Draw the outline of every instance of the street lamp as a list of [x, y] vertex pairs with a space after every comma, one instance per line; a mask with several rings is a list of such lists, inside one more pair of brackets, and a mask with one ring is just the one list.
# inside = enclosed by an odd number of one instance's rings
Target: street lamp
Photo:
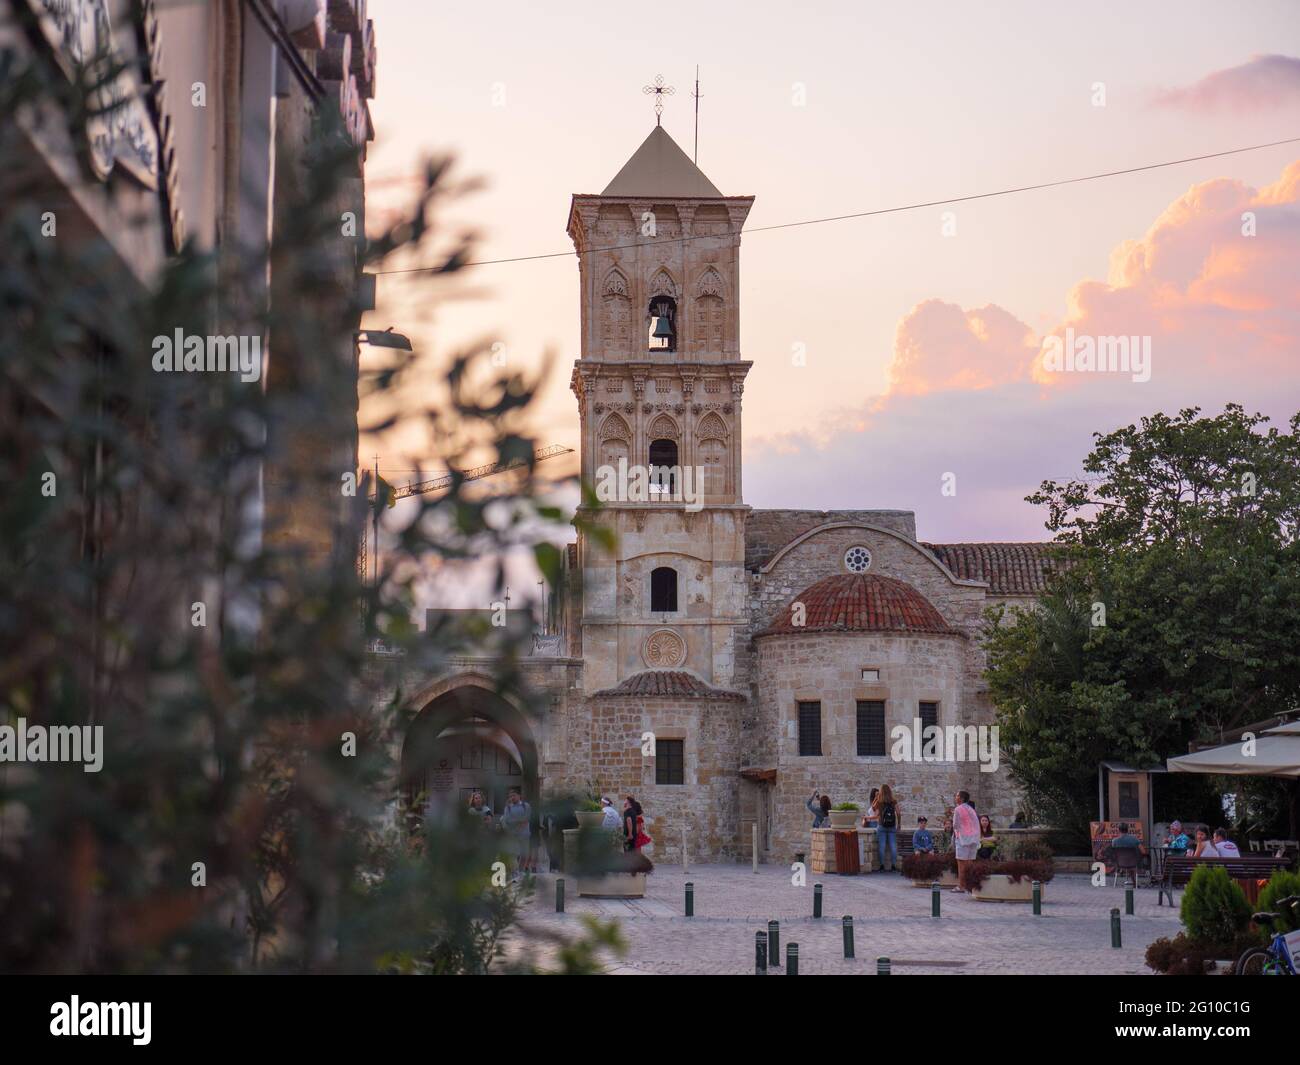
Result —
[[383, 331], [371, 330], [358, 330], [355, 335], [357, 340], [378, 347], [392, 348], [409, 351], [413, 351], [410, 339], [403, 334], [394, 332], [392, 326]]

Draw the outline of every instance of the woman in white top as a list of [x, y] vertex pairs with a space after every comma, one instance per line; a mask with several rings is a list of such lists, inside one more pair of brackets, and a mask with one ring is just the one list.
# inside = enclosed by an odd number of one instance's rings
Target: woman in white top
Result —
[[1196, 846], [1192, 858], [1216, 858], [1221, 856], [1219, 851], [1209, 838], [1205, 829], [1201, 827], [1196, 830]]

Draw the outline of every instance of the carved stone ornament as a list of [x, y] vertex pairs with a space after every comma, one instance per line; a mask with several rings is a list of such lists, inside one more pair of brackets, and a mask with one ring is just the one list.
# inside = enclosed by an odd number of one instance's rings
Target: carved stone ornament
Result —
[[650, 668], [672, 668], [680, 665], [685, 661], [686, 646], [681, 636], [671, 629], [660, 629], [651, 634], [646, 640], [643, 649], [643, 660]]

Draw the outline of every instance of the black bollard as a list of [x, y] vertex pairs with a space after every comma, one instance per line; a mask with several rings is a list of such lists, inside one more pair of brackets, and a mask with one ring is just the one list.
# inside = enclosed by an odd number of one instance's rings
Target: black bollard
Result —
[[692, 881], [685, 884], [685, 917], [694, 917], [694, 885]]
[[556, 880], [555, 910], [558, 914], [565, 912], [565, 881], [562, 877]]
[[1111, 938], [1111, 944], [1112, 948], [1121, 948], [1122, 944], [1121, 933], [1121, 925], [1120, 912], [1118, 908], [1112, 908], [1110, 912]]
[[823, 888], [821, 884], [814, 884], [813, 907], [813, 917], [819, 920], [822, 916]]
[[1134, 916], [1134, 890], [1132, 886], [1127, 886], [1125, 892], [1125, 914], [1129, 916]]
[[780, 951], [779, 922], [771, 919], [768, 923], [768, 931], [767, 935], [770, 963], [772, 967], [780, 968]]
[[765, 975], [767, 970], [767, 953], [766, 934], [760, 931], [755, 933], [755, 975]]
[[889, 957], [878, 957], [877, 962], [877, 976], [886, 976], [891, 975], [891, 965]]
[[798, 969], [799, 949], [798, 944], [792, 942], [787, 945], [786, 954], [786, 975], [798, 975]]
[[938, 919], [941, 915], [941, 888], [939, 882], [933, 882], [931, 889], [931, 916]]
[[1032, 911], [1034, 915], [1040, 916], [1042, 912], [1042, 884], [1035, 879], [1032, 883]]
[[843, 949], [845, 959], [852, 959], [855, 957], [854, 948], [854, 942], [853, 919], [851, 915], [845, 915], [842, 919]]

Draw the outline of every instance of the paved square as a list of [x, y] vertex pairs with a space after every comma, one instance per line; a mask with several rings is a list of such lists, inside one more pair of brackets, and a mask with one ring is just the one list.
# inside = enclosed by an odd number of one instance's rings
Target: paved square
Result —
[[[1144, 951], [1152, 940], [1181, 930], [1176, 908], [1157, 907], [1154, 889], [1137, 889], [1134, 917], [1122, 917], [1123, 948], [1110, 946], [1109, 914], [1112, 907], [1124, 908], [1124, 888], [1094, 888], [1086, 874], [1059, 875], [1044, 888], [1043, 915], [1034, 918], [1030, 904], [981, 902], [967, 895], [943, 891], [941, 918], [930, 917], [931, 893], [894, 874], [809, 876], [807, 886], [794, 888], [788, 868], [763, 865], [755, 875], [747, 865], [694, 865], [687, 877], [678, 866], [661, 866], [648, 879], [646, 898], [639, 900], [579, 899], [573, 877], [566, 878], [566, 914], [554, 914], [555, 875], [539, 876], [537, 894], [524, 913], [526, 923], [551, 930], [576, 929], [583, 913], [617, 919], [630, 948], [622, 959], [610, 959], [607, 972], [635, 974], [751, 974], [754, 969], [754, 932], [767, 930], [768, 920], [780, 920], [782, 964], [787, 943], [800, 944], [800, 974], [874, 974], [877, 956], [890, 956], [894, 973], [1047, 974], [1145, 974]], [[841, 917], [849, 913], [854, 917], [856, 961], [843, 959]], [[813, 883], [823, 883], [824, 918], [812, 919]], [[685, 881], [695, 884], [695, 917], [683, 917]]]

